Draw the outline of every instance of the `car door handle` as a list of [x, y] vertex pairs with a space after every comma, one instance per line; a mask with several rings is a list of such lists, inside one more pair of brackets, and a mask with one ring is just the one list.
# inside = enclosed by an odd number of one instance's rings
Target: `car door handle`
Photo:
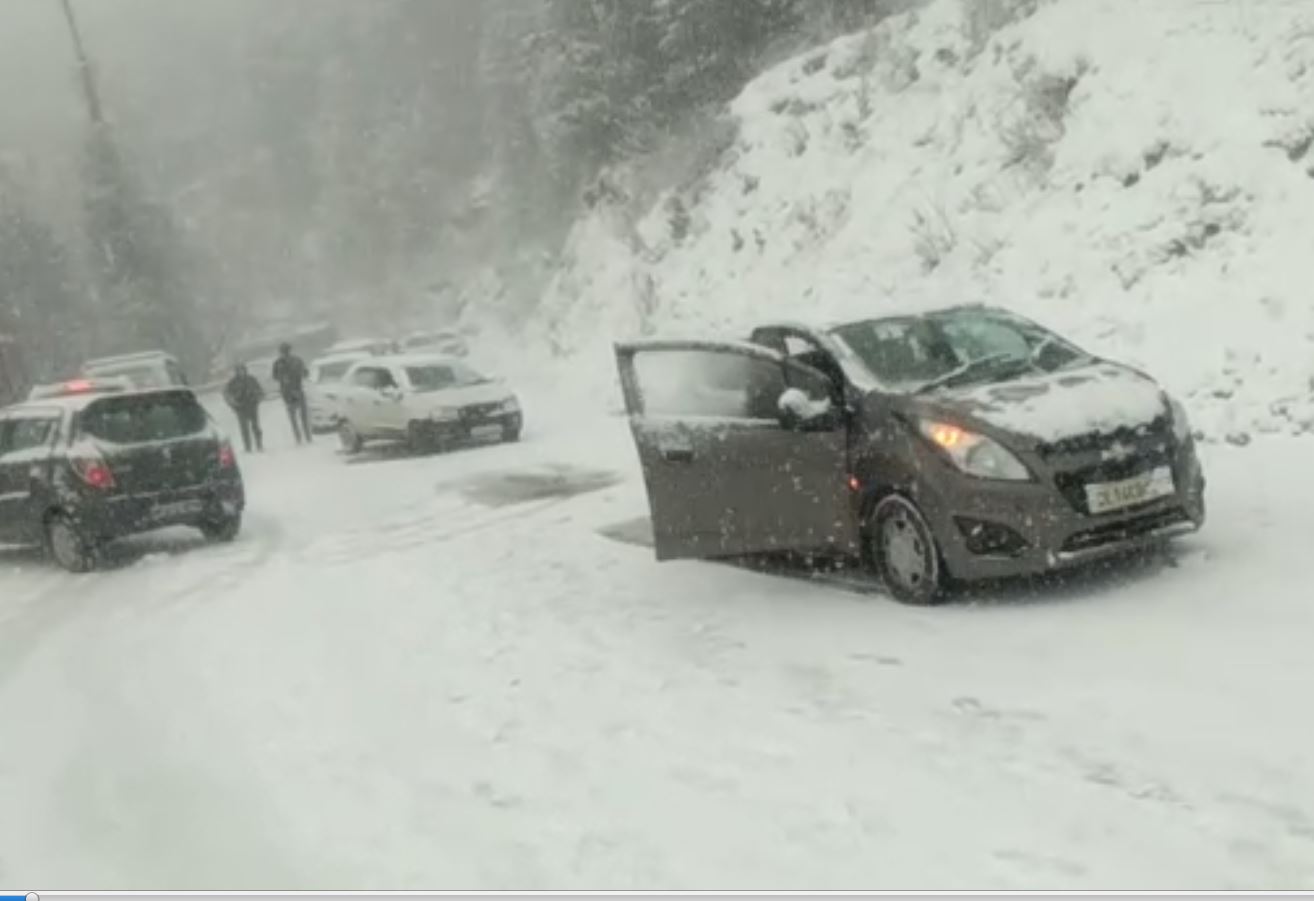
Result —
[[690, 448], [666, 448], [661, 450], [662, 457], [668, 462], [677, 463], [692, 463], [694, 459], [694, 451]]

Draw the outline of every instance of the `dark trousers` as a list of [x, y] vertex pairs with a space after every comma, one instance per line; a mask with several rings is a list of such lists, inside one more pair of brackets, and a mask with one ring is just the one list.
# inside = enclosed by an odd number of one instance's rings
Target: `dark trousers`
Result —
[[258, 451], [263, 450], [263, 435], [259, 418], [259, 406], [235, 410], [239, 422], [244, 448], [249, 453], [254, 449]]
[[297, 444], [312, 441], [307, 400], [304, 393], [299, 395], [284, 395], [284, 400]]

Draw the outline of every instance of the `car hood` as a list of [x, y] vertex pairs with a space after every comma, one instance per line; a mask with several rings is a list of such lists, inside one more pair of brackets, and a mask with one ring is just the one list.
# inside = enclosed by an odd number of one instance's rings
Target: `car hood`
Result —
[[1045, 374], [1029, 375], [1001, 382], [945, 389], [926, 397], [929, 406], [948, 416], [974, 420], [995, 428], [1045, 443], [1094, 432], [1103, 433], [1146, 425], [1167, 411], [1162, 390], [1155, 381], [1125, 366], [1099, 360], [1087, 366]]
[[505, 382], [491, 381], [486, 383], [454, 388], [415, 392], [412, 396], [417, 402], [434, 407], [458, 407], [472, 404], [495, 403], [511, 399], [515, 396]]

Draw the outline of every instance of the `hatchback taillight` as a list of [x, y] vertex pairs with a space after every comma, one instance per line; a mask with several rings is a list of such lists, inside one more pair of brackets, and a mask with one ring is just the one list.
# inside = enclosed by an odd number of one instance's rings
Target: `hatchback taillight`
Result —
[[229, 469], [236, 466], [236, 456], [231, 444], [225, 441], [220, 444], [218, 454], [218, 461], [220, 469]]
[[116, 484], [113, 473], [104, 460], [98, 457], [81, 457], [73, 460], [72, 465], [75, 472], [82, 482], [95, 490], [108, 490], [114, 488]]

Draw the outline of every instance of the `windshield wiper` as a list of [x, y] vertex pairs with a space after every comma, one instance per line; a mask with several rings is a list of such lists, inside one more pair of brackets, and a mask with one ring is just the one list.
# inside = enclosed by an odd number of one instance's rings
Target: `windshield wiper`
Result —
[[1001, 363], [1010, 362], [1025, 368], [1031, 368], [1032, 364], [1030, 360], [1008, 353], [998, 353], [972, 360], [924, 384], [915, 391], [916, 394], [924, 394], [944, 387], [971, 380], [981, 374], [990, 371]]

